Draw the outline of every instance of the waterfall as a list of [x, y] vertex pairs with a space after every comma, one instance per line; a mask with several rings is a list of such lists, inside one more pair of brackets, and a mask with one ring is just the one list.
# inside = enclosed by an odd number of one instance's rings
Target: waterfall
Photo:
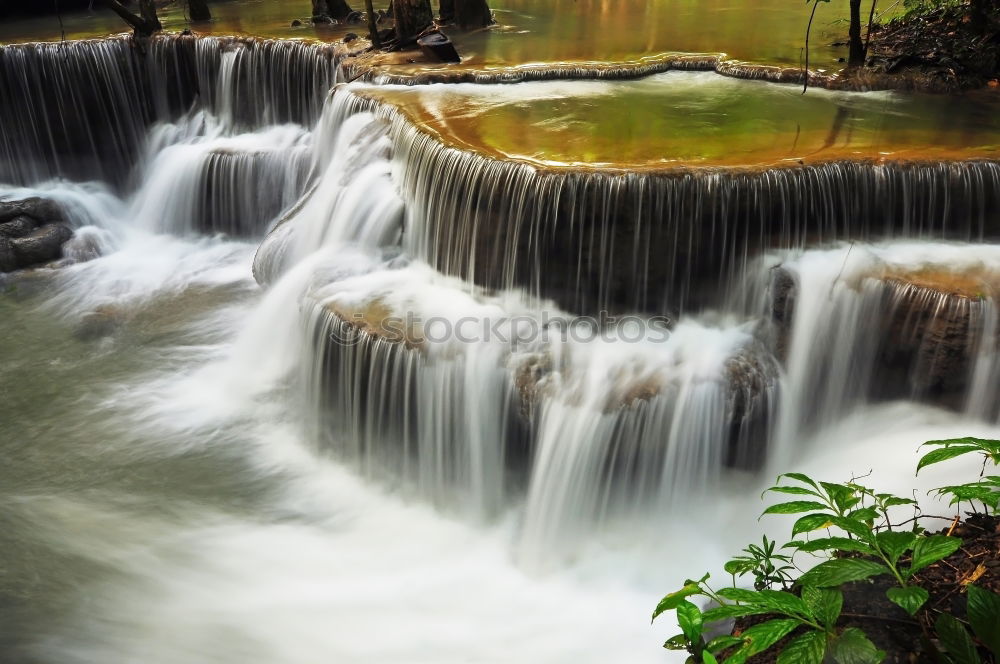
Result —
[[831, 425], [856, 408], [881, 400], [902, 399], [931, 402], [988, 419], [997, 418], [996, 307], [990, 287], [996, 277], [982, 269], [1000, 259], [999, 246], [901, 242], [881, 245], [855, 245], [772, 256], [762, 261], [757, 279], [768, 284], [763, 307], [773, 323], [776, 353], [783, 356], [786, 370], [783, 408], [777, 435], [785, 459], [797, 440]]
[[391, 123], [398, 183], [408, 201], [405, 249], [442, 271], [490, 288], [524, 287], [537, 296], [553, 298], [563, 307], [576, 312], [619, 311], [678, 312], [719, 303], [718, 293], [732, 287], [747, 270], [754, 255], [768, 249], [792, 248], [850, 239], [861, 240], [913, 237], [981, 241], [998, 238], [1000, 167], [994, 162], [908, 163], [836, 162], [811, 166], [786, 166], [768, 169], [680, 169], [662, 172], [617, 172], [542, 168], [522, 163], [492, 159], [448, 146], [409, 123], [398, 111], [345, 88], [335, 94], [347, 98], [337, 102], [355, 112], [373, 112]]
[[272, 40], [159, 35], [141, 47], [128, 37], [73, 42], [20, 44], [0, 47], [0, 97], [11, 102], [0, 107], [0, 182], [29, 183], [57, 176], [76, 180], [99, 179], [122, 187], [143, 150], [147, 129], [156, 122], [171, 122], [198, 105], [233, 129], [243, 131], [278, 123], [292, 122], [308, 126], [318, 118], [326, 92], [337, 80], [340, 55], [336, 46]]

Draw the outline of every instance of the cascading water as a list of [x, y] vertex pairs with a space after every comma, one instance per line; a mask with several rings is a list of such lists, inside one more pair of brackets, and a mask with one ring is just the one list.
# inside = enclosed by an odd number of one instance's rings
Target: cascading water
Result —
[[[992, 162], [910, 165], [839, 164], [769, 171], [656, 174], [563, 173], [491, 160], [446, 147], [343, 86], [322, 102], [338, 73], [335, 49], [295, 43], [175, 37], [154, 39], [142, 55], [126, 39], [0, 49], [0, 89], [25, 95], [28, 117], [0, 127], [0, 199], [40, 196], [58, 203], [76, 232], [62, 268], [5, 276], [0, 328], [17, 346], [5, 346], [0, 381], [20, 388], [0, 401], [12, 462], [0, 470], [0, 545], [9, 552], [0, 597], [14, 618], [0, 629], [0, 648], [26, 661], [275, 662], [660, 661], [658, 638], [645, 627], [651, 604], [693, 564], [689, 548], [664, 546], [711, 522], [724, 532], [699, 543], [695, 574], [721, 560], [746, 536], [746, 495], [760, 491], [762, 465], [846, 474], [910, 452], [920, 440], [962, 433], [995, 436], [997, 321], [988, 268], [955, 299], [937, 272], [997, 263], [996, 247], [909, 241], [808, 248], [850, 237], [992, 238], [999, 172]], [[964, 372], [956, 384], [942, 382], [941, 352], [958, 353]], [[885, 464], [885, 489], [906, 490], [911, 473]], [[694, 301], [726, 303], [717, 310], [665, 320]], [[602, 308], [643, 313], [615, 320], [578, 318]], [[907, 342], [887, 349], [870, 342], [889, 337]], [[955, 413], [916, 405], [919, 399], [946, 405]], [[41, 88], [50, 71], [64, 84]], [[722, 295], [718, 283], [746, 286]]]

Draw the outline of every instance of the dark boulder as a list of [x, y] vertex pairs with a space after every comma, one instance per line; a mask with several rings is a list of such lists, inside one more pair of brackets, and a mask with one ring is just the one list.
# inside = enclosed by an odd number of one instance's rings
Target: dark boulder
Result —
[[18, 265], [17, 257], [15, 253], [11, 240], [6, 237], [0, 236], [0, 273], [12, 272], [17, 269]]
[[32, 232], [38, 227], [38, 223], [32, 218], [26, 215], [22, 215], [0, 224], [0, 236], [8, 238], [19, 238], [24, 237]]
[[433, 60], [437, 60], [442, 62], [457, 63], [461, 63], [461, 58], [449, 38], [443, 34], [435, 31], [424, 35], [417, 39], [417, 43], [423, 53]]
[[62, 257], [63, 245], [73, 237], [73, 232], [68, 226], [58, 223], [42, 226], [23, 238], [15, 239], [11, 241], [17, 261], [17, 267], [22, 268], [40, 264], [56, 260]]
[[28, 216], [43, 224], [59, 222], [64, 220], [62, 211], [59, 205], [52, 200], [35, 197], [13, 201], [0, 201], [0, 224], [22, 216]]

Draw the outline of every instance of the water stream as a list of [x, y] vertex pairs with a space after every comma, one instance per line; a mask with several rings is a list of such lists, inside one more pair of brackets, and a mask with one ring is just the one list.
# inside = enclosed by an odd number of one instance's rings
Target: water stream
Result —
[[[327, 96], [336, 79], [336, 50], [297, 43], [168, 37], [136, 60], [123, 40], [7, 48], [0, 57], [0, 84], [22, 86], [24, 121], [0, 126], [0, 199], [44, 196], [60, 204], [77, 233], [64, 266], [1, 277], [0, 333], [0, 660], [15, 662], [661, 662], [667, 626], [647, 621], [658, 598], [685, 578], [713, 569], [758, 532], [756, 498], [776, 472], [795, 469], [837, 480], [871, 471], [880, 489], [909, 493], [918, 443], [938, 436], [998, 436], [995, 290], [1000, 246], [982, 242], [995, 237], [995, 163], [831, 166], [794, 175], [711, 173], [670, 180], [654, 174], [594, 174], [561, 181], [524, 163], [508, 164], [445, 146], [344, 88]], [[632, 211], [639, 227], [691, 228], [680, 200], [697, 202], [719, 221], [716, 253], [735, 252], [709, 268], [728, 286], [688, 305], [669, 288], [649, 297], [621, 298], [603, 281], [596, 296], [556, 298], [542, 286], [552, 274], [568, 273], [563, 292], [580, 293], [584, 264], [609, 277], [626, 272], [659, 284], [661, 254], [626, 263], [603, 263], [594, 247], [643, 245], [608, 221]], [[931, 325], [905, 327], [909, 311], [924, 311], [906, 285], [941, 282], [941, 273], [972, 280], [957, 314], [945, 296], [930, 321], [967, 321], [965, 365], [948, 360], [956, 384], [942, 382]], [[498, 218], [509, 242], [493, 245], [500, 271], [484, 281], [475, 267], [478, 225]], [[855, 225], [839, 204], [858, 180], [885, 206]], [[886, 339], [899, 322], [913, 352], [886, 369], [872, 339]], [[756, 243], [721, 230], [748, 218], [769, 219], [776, 236]], [[614, 207], [604, 193], [642, 196], [661, 195], [660, 207]], [[728, 202], [768, 198], [788, 204], [780, 216]], [[629, 318], [595, 328], [588, 318], [610, 303]], [[921, 487], [937, 486], [955, 475], [954, 467], [921, 475]], [[531, 254], [542, 238], [570, 238], [552, 255]], [[52, 137], [75, 122], [86, 129], [77, 144]], [[41, 88], [47, 70], [67, 75], [64, 86]], [[794, 287], [794, 309], [777, 304]], [[442, 222], [460, 204], [466, 215]]]

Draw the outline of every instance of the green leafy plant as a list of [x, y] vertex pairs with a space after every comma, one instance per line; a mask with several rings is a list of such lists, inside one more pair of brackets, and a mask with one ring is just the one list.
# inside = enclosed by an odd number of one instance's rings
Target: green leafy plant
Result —
[[[828, 589], [804, 586], [799, 595], [784, 591], [766, 589], [754, 591], [731, 587], [713, 591], [707, 584], [707, 576], [698, 581], [687, 580], [683, 588], [662, 598], [653, 614], [653, 620], [666, 611], [675, 610], [682, 632], [664, 643], [665, 648], [689, 651], [692, 662], [715, 662], [725, 652], [724, 664], [742, 664], [749, 658], [765, 651], [793, 633], [798, 631], [784, 646], [777, 660], [779, 664], [821, 664], [828, 656], [841, 664], [878, 664], [886, 654], [877, 649], [860, 629], [852, 627], [840, 629], [836, 626], [843, 606], [843, 595], [839, 589]], [[721, 636], [706, 642], [703, 635], [704, 626], [733, 618], [760, 615], [777, 616], [746, 629], [738, 636]], [[702, 612], [687, 598], [703, 595], [718, 605]]]
[[969, 628], [962, 622], [948, 613], [939, 614], [935, 622], [935, 630], [938, 637], [939, 653], [945, 661], [951, 664], [982, 664], [976, 644], [976, 639], [991, 652], [996, 661], [1000, 661], [1000, 595], [971, 584], [968, 588], [967, 611]]
[[1000, 466], [1000, 441], [970, 437], [963, 438], [929, 441], [923, 445], [937, 448], [923, 455], [918, 463], [917, 472], [928, 466], [969, 454], [980, 455], [983, 460], [983, 467], [978, 481], [964, 484], [941, 487], [934, 491], [940, 496], [951, 496], [950, 505], [961, 505], [964, 501], [973, 504], [975, 500], [982, 504], [985, 513], [997, 514], [1000, 509], [1000, 476], [993, 475], [985, 476], [986, 465]]
[[734, 586], [736, 577], [741, 577], [749, 573], [754, 576], [754, 588], [760, 590], [771, 588], [776, 585], [780, 585], [786, 590], [794, 581], [790, 571], [795, 569], [790, 556], [775, 553], [776, 543], [765, 535], [760, 546], [752, 543], [741, 551], [747, 555], [738, 555], [724, 565], [725, 571], [734, 577]]
[[817, 482], [805, 475], [790, 472], [778, 478], [794, 480], [797, 484], [776, 485], [767, 490], [779, 493], [808, 496], [815, 500], [800, 500], [776, 504], [766, 509], [763, 514], [792, 514], [811, 512], [795, 521], [792, 532], [793, 536], [818, 530], [836, 528], [844, 532], [846, 536], [831, 536], [810, 540], [795, 540], [786, 546], [805, 553], [827, 552], [833, 555], [832, 559], [822, 562], [805, 573], [798, 582], [805, 586], [832, 587], [885, 574], [891, 575], [899, 585], [886, 592], [889, 599], [913, 616], [930, 597], [926, 590], [910, 583], [914, 574], [953, 553], [961, 546], [961, 539], [942, 535], [926, 535], [913, 531], [894, 531], [888, 517], [890, 507], [913, 505], [913, 500], [874, 491], [853, 481], [845, 484]]

